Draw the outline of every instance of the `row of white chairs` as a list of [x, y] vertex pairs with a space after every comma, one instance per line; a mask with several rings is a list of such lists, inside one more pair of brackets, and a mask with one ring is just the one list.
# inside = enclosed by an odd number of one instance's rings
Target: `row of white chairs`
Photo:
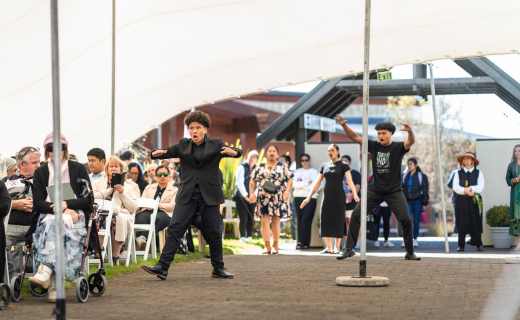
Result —
[[[126, 266], [129, 266], [132, 261], [136, 262], [138, 256], [142, 256], [144, 260], [148, 260], [150, 254], [154, 260], [156, 259], [158, 254], [158, 250], [155, 239], [156, 235], [155, 228], [155, 222], [158, 210], [159, 201], [157, 200], [146, 198], [139, 198], [137, 201], [137, 207], [152, 210], [150, 224], [132, 224], [129, 236], [128, 237], [126, 246], [127, 250], [126, 262]], [[97, 235], [103, 238], [102, 247], [102, 258], [105, 262], [107, 259], [109, 264], [113, 266], [112, 251], [112, 234], [111, 225], [114, 211], [112, 201], [100, 199], [95, 199], [98, 209], [108, 212], [104, 228], [100, 228]], [[144, 231], [148, 232], [145, 250], [137, 250], [135, 241], [136, 239], [135, 234], [140, 231]], [[89, 263], [99, 263], [99, 259], [90, 259]]]

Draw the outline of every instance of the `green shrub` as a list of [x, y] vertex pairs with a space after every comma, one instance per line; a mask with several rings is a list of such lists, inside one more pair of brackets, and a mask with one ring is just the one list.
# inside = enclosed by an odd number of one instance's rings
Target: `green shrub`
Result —
[[500, 205], [502, 206], [495, 206], [491, 208], [487, 211], [486, 217], [486, 221], [489, 226], [492, 227], [509, 227], [510, 223], [509, 212], [509, 207], [505, 205]]

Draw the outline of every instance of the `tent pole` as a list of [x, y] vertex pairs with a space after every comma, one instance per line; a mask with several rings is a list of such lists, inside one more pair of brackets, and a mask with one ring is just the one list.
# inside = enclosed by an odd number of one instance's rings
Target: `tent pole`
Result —
[[444, 185], [444, 179], [442, 167], [440, 135], [439, 134], [438, 113], [436, 103], [435, 82], [433, 72], [433, 65], [428, 63], [430, 74], [431, 92], [433, 113], [434, 115], [434, 134], [436, 153], [437, 166], [437, 170], [439, 173], [439, 180], [441, 196], [442, 214], [443, 224], [444, 228], [445, 248], [445, 252], [448, 253], [450, 252], [449, 246], [447, 225], [446, 208], [446, 203]]
[[366, 235], [367, 213], [367, 199], [368, 177], [368, 116], [369, 94], [369, 82], [370, 68], [369, 64], [370, 54], [370, 34], [371, 12], [371, 0], [365, 0], [364, 51], [363, 93], [363, 114], [362, 125], [363, 129], [362, 146], [362, 166], [361, 164], [362, 174], [361, 201], [361, 222], [359, 234], [361, 249], [359, 275], [361, 277], [367, 277], [366, 247]]
[[58, 6], [57, 0], [51, 0], [51, 42], [52, 64], [52, 93], [53, 115], [53, 163], [54, 175], [53, 179], [54, 187], [54, 204], [56, 235], [56, 254], [55, 277], [57, 296], [55, 310], [55, 315], [57, 320], [66, 319], [66, 307], [64, 281], [64, 250], [62, 212], [62, 205], [61, 164], [62, 160], [61, 131], [60, 100], [59, 55]]
[[112, 155], [115, 154], [115, 94], [115, 90], [116, 78], [115, 72], [116, 64], [115, 60], [116, 50], [116, 17], [116, 0], [112, 0], [112, 69], [111, 92], [111, 139], [110, 150]]

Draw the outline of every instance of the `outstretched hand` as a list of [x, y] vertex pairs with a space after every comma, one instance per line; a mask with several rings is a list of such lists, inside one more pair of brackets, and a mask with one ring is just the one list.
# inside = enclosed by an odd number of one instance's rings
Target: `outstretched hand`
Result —
[[340, 114], [336, 115], [335, 119], [337, 123], [341, 125], [346, 124], [347, 121], [340, 115], [338, 115]]
[[151, 155], [153, 156], [151, 157], [156, 157], [161, 156], [167, 153], [167, 150], [159, 149], [157, 150], [152, 151]]
[[224, 155], [226, 155], [232, 157], [237, 156], [237, 151], [232, 148], [225, 146], [223, 146], [221, 150], [221, 154]]
[[408, 132], [412, 131], [412, 129], [409, 124], [402, 124], [402, 125], [400, 130], [404, 132]]

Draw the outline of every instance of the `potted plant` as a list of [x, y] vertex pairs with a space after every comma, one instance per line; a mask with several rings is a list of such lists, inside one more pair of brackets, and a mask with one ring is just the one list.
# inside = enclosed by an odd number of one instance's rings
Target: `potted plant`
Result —
[[507, 249], [511, 248], [512, 244], [512, 238], [509, 233], [509, 226], [510, 222], [509, 213], [509, 207], [505, 205], [495, 206], [491, 208], [487, 211], [486, 218], [486, 223], [490, 226], [491, 234], [491, 238], [493, 242], [493, 247], [501, 249]]

